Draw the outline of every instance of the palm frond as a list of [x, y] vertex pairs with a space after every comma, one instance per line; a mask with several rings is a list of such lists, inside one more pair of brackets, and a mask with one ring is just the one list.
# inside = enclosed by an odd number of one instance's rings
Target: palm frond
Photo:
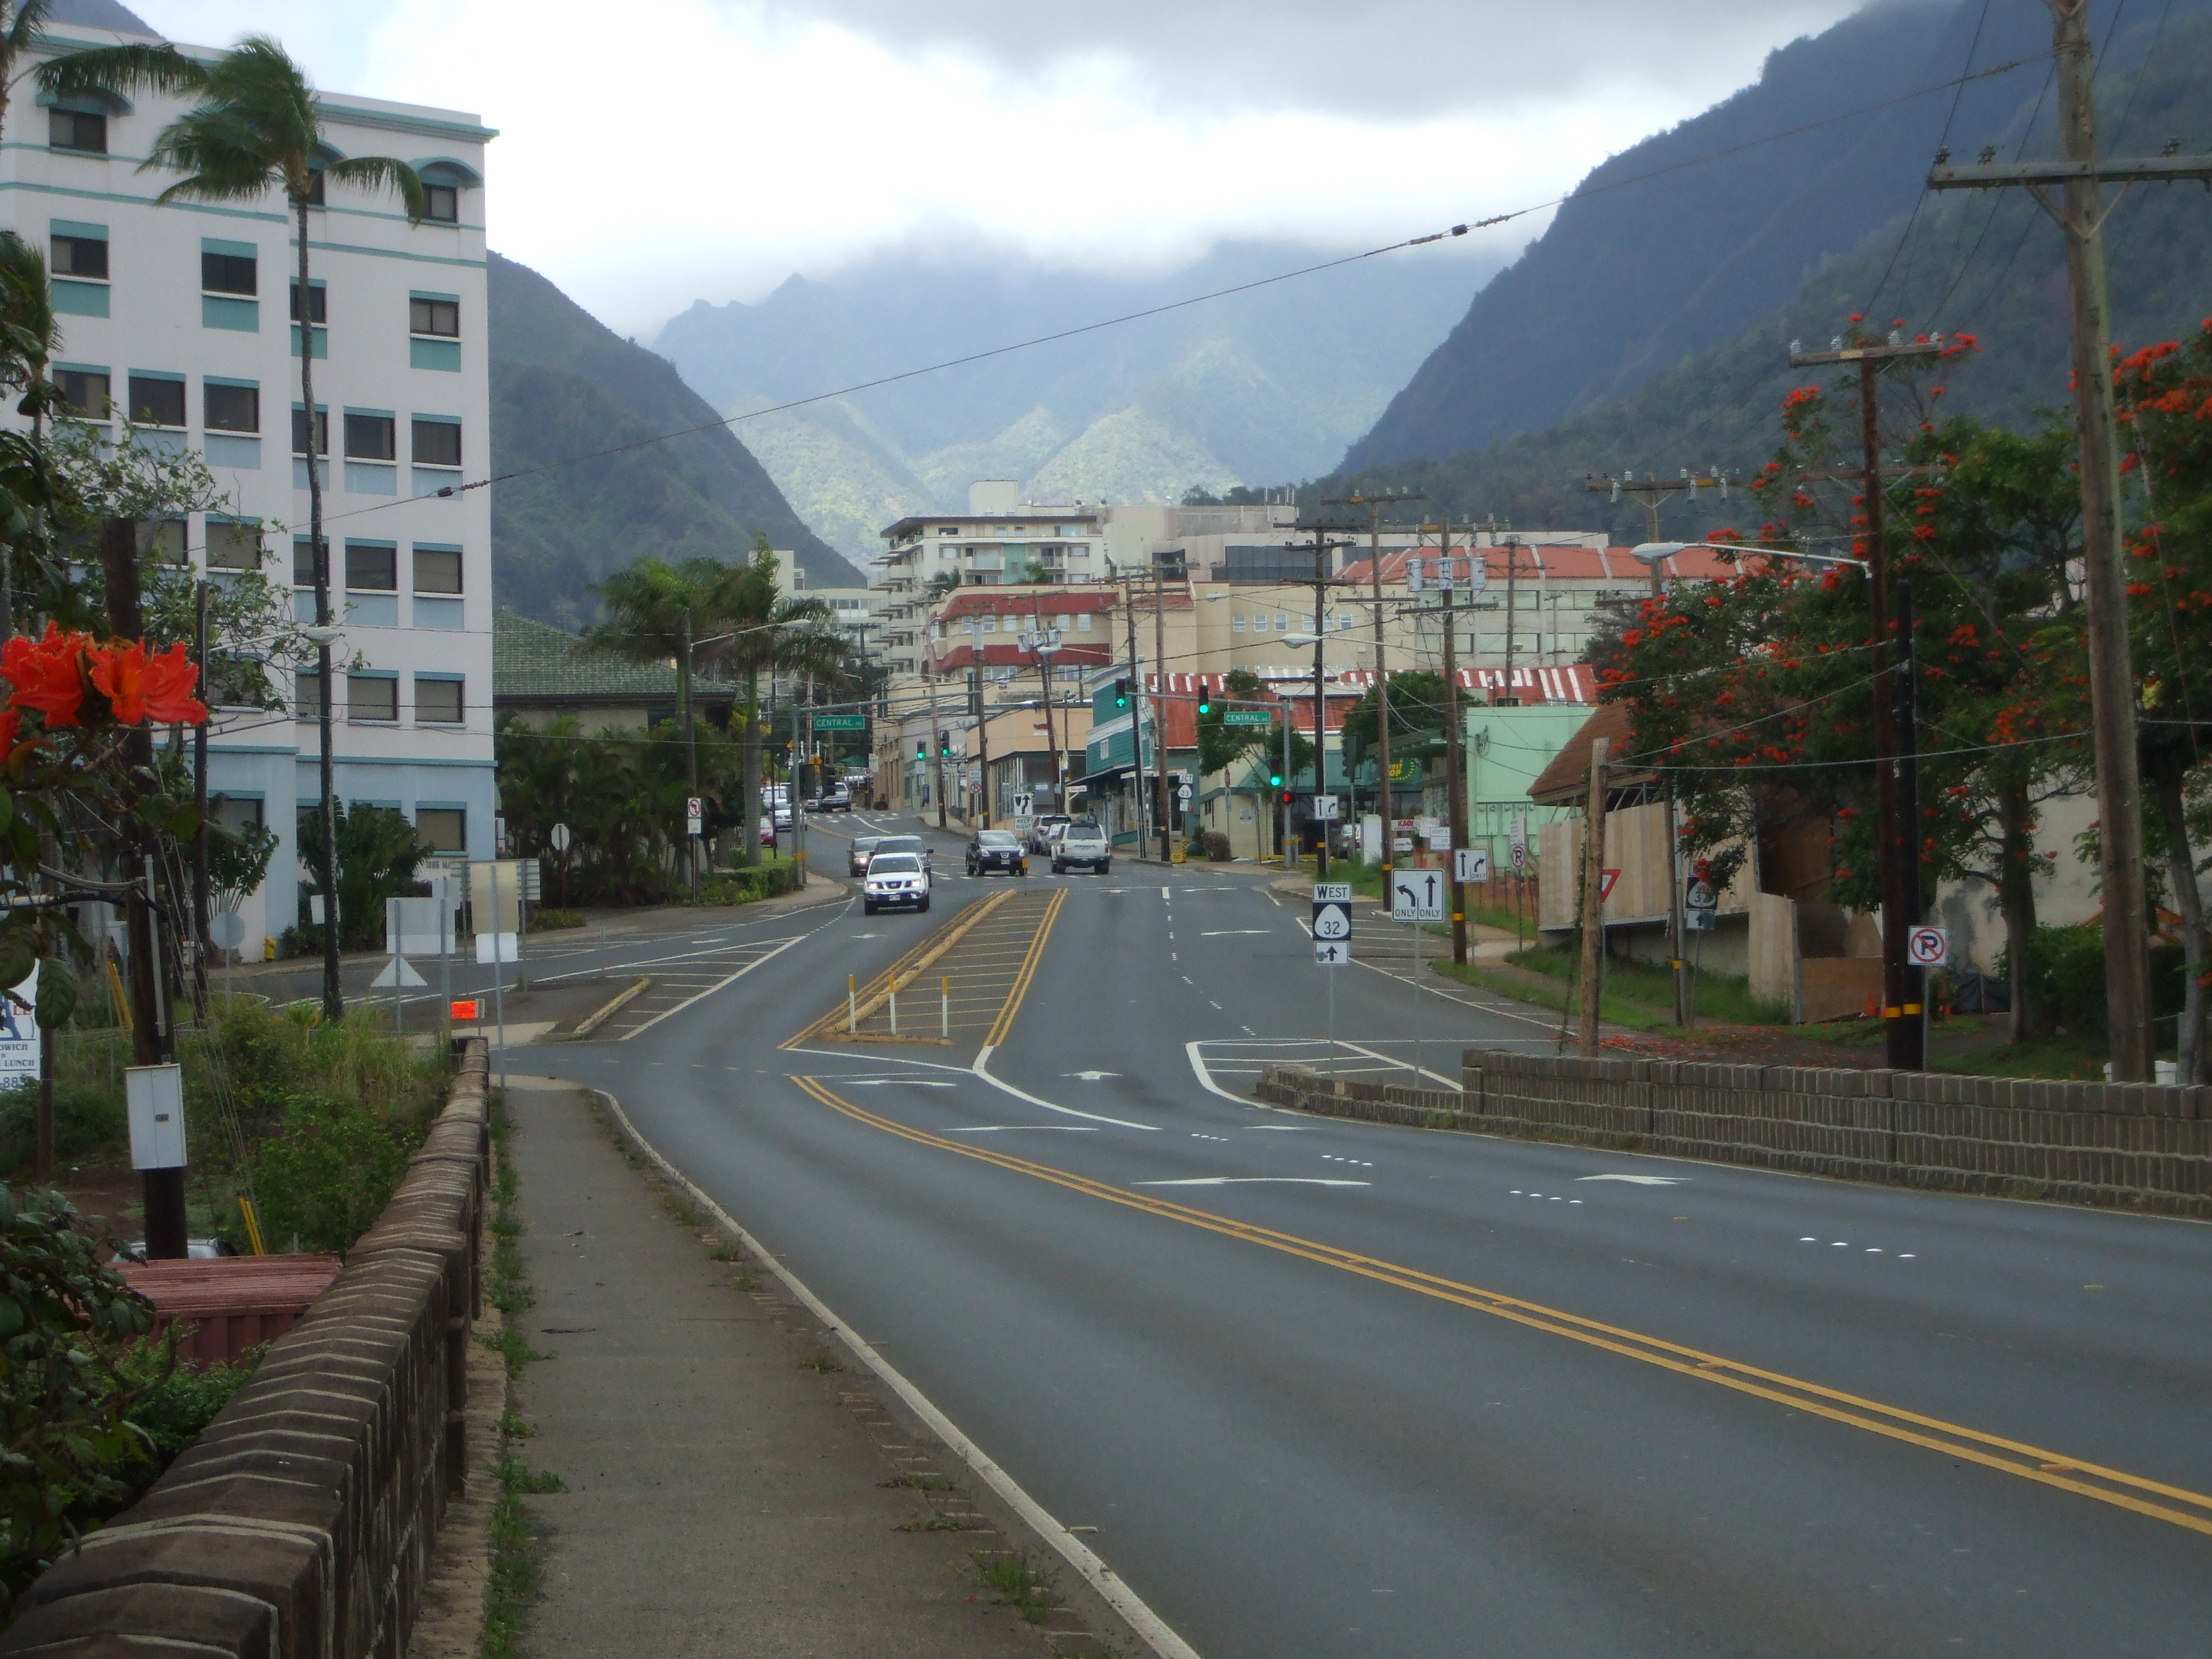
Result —
[[351, 157], [328, 164], [325, 170], [327, 179], [356, 185], [367, 189], [389, 188], [399, 195], [410, 219], [419, 222], [427, 214], [428, 202], [422, 179], [413, 167], [395, 158], [386, 156]]
[[34, 79], [43, 91], [58, 95], [79, 95], [93, 93], [128, 94], [145, 90], [181, 92], [196, 90], [206, 84], [208, 70], [165, 42], [90, 48], [64, 54], [40, 65]]
[[0, 231], [0, 320], [22, 363], [25, 380], [40, 377], [58, 342], [59, 331], [52, 304], [48, 270], [44, 254], [35, 245], [12, 231]]
[[5, 33], [4, 39], [11, 58], [42, 44], [44, 25], [51, 10], [52, 0], [18, 0], [14, 18]]

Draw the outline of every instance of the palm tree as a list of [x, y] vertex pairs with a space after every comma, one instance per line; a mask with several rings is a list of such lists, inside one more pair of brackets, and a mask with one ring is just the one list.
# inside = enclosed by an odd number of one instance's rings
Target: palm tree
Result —
[[[776, 562], [764, 537], [757, 536], [752, 559], [738, 566], [702, 556], [673, 567], [651, 557], [612, 575], [598, 588], [611, 619], [586, 635], [592, 648], [640, 662], [676, 662], [690, 746], [690, 682], [696, 656], [726, 665], [744, 684], [744, 705], [732, 718], [744, 721], [739, 735], [744, 742], [743, 799], [739, 813], [743, 864], [757, 865], [761, 774], [759, 683], [763, 673], [789, 672], [833, 675], [842, 659], [842, 640], [827, 627], [835, 614], [823, 600], [805, 596], [778, 597], [775, 584]], [[696, 793], [696, 764], [690, 774]]]
[[145, 86], [175, 91], [196, 85], [203, 74], [202, 67], [166, 42], [132, 43], [65, 52], [24, 68], [24, 62], [53, 48], [43, 28], [52, 9], [52, 0], [0, 0], [0, 131], [16, 87], [27, 76], [34, 76], [42, 91], [61, 96], [125, 93]]
[[[42, 451], [46, 417], [58, 402], [58, 391], [47, 376], [47, 368], [59, 339], [44, 256], [14, 231], [0, 231], [0, 385], [23, 390], [17, 411], [32, 416], [32, 449]], [[44, 512], [36, 505], [26, 513], [22, 502], [9, 501], [0, 532], [0, 641], [12, 635], [15, 599], [13, 578], [17, 545], [27, 543], [34, 547], [43, 539]]]
[[[315, 420], [308, 214], [329, 181], [398, 192], [410, 221], [419, 223], [428, 210], [422, 182], [410, 165], [388, 155], [328, 159], [314, 93], [303, 70], [272, 38], [247, 36], [213, 64], [194, 71], [200, 101], [161, 131], [140, 170], [163, 167], [187, 175], [161, 191], [156, 203], [258, 201], [273, 187], [293, 210], [296, 242], [301, 400], [305, 409], [319, 684], [320, 884], [325, 893], [336, 893], [331, 612], [327, 552], [324, 541], [321, 465], [328, 445]], [[325, 1018], [334, 1024], [343, 1016], [336, 920], [327, 908], [323, 936]]]

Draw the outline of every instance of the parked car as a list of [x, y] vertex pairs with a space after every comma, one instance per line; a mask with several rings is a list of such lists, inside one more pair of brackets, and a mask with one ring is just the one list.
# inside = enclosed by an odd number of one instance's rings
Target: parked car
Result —
[[911, 908], [927, 913], [930, 905], [930, 877], [920, 855], [910, 852], [877, 853], [871, 859], [864, 883], [864, 913], [872, 915], [884, 908]]
[[776, 847], [777, 826], [773, 814], [764, 814], [760, 821], [759, 840], [762, 846], [773, 849]]
[[1103, 875], [1110, 870], [1111, 842], [1104, 829], [1094, 823], [1071, 823], [1064, 830], [1052, 852], [1051, 868], [1055, 875], [1079, 866]]
[[833, 786], [822, 796], [819, 810], [824, 812], [851, 811], [853, 804], [849, 788], [842, 782]]
[[876, 836], [855, 836], [851, 843], [848, 854], [848, 874], [856, 878], [865, 875], [871, 854], [883, 838]]
[[920, 836], [888, 836], [878, 838], [872, 853], [876, 857], [886, 853], [914, 854], [921, 859], [925, 871], [933, 867], [933, 857], [926, 842]]
[[1041, 855], [1048, 854], [1053, 844], [1072, 820], [1067, 814], [1046, 814], [1036, 817], [1032, 825], [1030, 844], [1030, 850]]
[[975, 878], [1000, 870], [1011, 874], [1024, 875], [1028, 873], [1027, 852], [1018, 837], [1009, 832], [994, 830], [979, 830], [971, 839], [965, 852], [966, 874]]

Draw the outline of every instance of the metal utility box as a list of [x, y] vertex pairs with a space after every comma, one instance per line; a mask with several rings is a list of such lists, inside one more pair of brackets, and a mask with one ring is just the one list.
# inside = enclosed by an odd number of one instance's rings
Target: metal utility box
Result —
[[183, 1168], [188, 1164], [181, 1066], [172, 1064], [126, 1067], [125, 1079], [132, 1164], [138, 1170]]

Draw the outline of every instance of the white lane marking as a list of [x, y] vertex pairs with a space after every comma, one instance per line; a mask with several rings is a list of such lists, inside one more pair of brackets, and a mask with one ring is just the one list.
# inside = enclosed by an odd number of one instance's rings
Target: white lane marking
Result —
[[1118, 1073], [1097, 1070], [1088, 1070], [1070, 1073], [1063, 1073], [1062, 1077], [1090, 1082], [1095, 1082], [1120, 1076]]
[[957, 1086], [955, 1083], [946, 1080], [896, 1078], [874, 1079], [827, 1079], [842, 1086], [857, 1086], [860, 1087], [893, 1085], [933, 1088], [952, 1088]]
[[1099, 1133], [1096, 1126], [1075, 1125], [1028, 1124], [1024, 1125], [996, 1125], [949, 1127], [945, 1133], [995, 1133], [1026, 1131], [1077, 1133]]
[[1245, 1126], [1252, 1130], [1292, 1133], [1304, 1133], [1311, 1132], [1308, 1126], [1270, 1124], [1258, 1124]]
[[1364, 1181], [1324, 1178], [1280, 1177], [1242, 1177], [1213, 1176], [1137, 1182], [1131, 1184], [1137, 1187], [1217, 1187], [1235, 1184], [1300, 1184], [1334, 1188], [1364, 1188], [1372, 1184]]
[[1259, 929], [1237, 929], [1202, 932], [1199, 937], [1205, 938], [1242, 936], [1267, 936], [1269, 930]]
[[629, 1041], [665, 1019], [689, 1008], [705, 998], [720, 990], [811, 935], [800, 935], [790, 939], [729, 975], [627, 1032], [619, 1041]]
[[943, 1442], [1070, 1564], [1163, 1659], [1199, 1659], [1199, 1655], [1094, 1553], [1025, 1492], [911, 1382], [751, 1235], [638, 1133], [611, 1092], [593, 1091], [605, 1103], [628, 1137], [749, 1250], [829, 1329], [836, 1333], [854, 1355], [898, 1396]]
[[1217, 1012], [1222, 1011], [1222, 1006], [1217, 1002], [1214, 1002], [1209, 1000], [1209, 1006]]
[[994, 1050], [994, 1045], [987, 1045], [981, 1048], [969, 1071], [982, 1081], [1032, 1106], [1065, 1115], [1119, 1127], [1156, 1133], [1159, 1126], [1115, 1118], [1065, 1107], [1031, 1094], [1016, 1085], [995, 1077], [988, 1071], [988, 1061]]
[[1577, 1178], [1578, 1182], [1618, 1182], [1649, 1187], [1668, 1187], [1682, 1182], [1690, 1178], [1614, 1173], [1606, 1173]]
[[1159, 890], [1163, 900], [1171, 902], [1170, 888], [1164, 885]]

